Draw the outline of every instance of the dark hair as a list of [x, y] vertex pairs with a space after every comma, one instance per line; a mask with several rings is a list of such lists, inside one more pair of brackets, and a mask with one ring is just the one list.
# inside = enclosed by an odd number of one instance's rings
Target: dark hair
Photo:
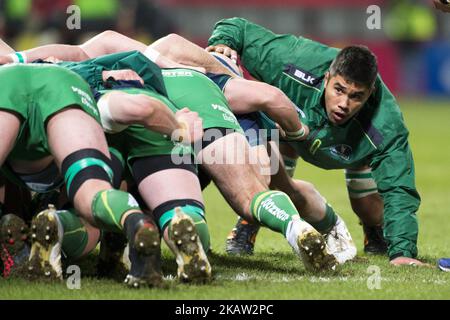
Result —
[[367, 86], [368, 88], [372, 87], [376, 79], [378, 71], [376, 56], [365, 46], [359, 45], [354, 45], [343, 48], [334, 59], [330, 67], [330, 75], [332, 76], [339, 75], [346, 79], [346, 80]]

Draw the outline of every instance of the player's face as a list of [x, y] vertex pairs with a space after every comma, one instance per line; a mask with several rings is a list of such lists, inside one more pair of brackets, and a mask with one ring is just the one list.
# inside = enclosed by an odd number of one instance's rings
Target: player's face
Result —
[[325, 78], [325, 101], [326, 111], [329, 119], [333, 124], [338, 125], [344, 124], [347, 121], [361, 109], [369, 97], [372, 92], [372, 89], [362, 85], [347, 81], [346, 79], [339, 75], [331, 76], [328, 72]]

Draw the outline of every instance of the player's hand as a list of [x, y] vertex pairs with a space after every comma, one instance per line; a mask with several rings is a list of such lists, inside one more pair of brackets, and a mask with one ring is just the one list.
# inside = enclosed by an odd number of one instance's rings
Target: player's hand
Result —
[[442, 2], [440, 1], [442, 0], [434, 0], [434, 4], [437, 9], [440, 10], [444, 12], [450, 12], [450, 4], [446, 4]]
[[197, 112], [190, 111], [188, 108], [184, 108], [176, 112], [175, 117], [183, 128], [176, 130], [172, 136], [172, 140], [181, 142], [187, 144], [195, 142], [201, 140], [203, 136], [203, 123]]
[[228, 57], [232, 60], [237, 64], [238, 56], [236, 51], [225, 45], [221, 44], [213, 46], [208, 46], [208, 47], [204, 49], [208, 52], [214, 52], [222, 54]]
[[13, 60], [7, 55], [0, 55], [0, 65], [8, 64], [9, 63], [13, 63]]
[[391, 264], [395, 266], [400, 266], [404, 265], [415, 266], [428, 267], [431, 265], [422, 262], [416, 259], [411, 258], [407, 257], [398, 257], [390, 261]]
[[102, 74], [103, 81], [107, 81], [110, 77], [114, 78], [116, 80], [135, 81], [139, 81], [144, 86], [144, 82], [142, 78], [134, 71], [130, 69], [122, 69], [124, 70], [119, 70], [103, 71]]

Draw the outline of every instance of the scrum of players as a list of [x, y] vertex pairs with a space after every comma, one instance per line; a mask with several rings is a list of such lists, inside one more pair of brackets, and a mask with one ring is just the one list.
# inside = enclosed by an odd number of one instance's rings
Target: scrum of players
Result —
[[[55, 44], [16, 52], [5, 43], [0, 43], [0, 83], [2, 87], [0, 118], [3, 139], [0, 148], [3, 214], [0, 223], [0, 236], [4, 277], [15, 275], [32, 279], [63, 279], [62, 264], [83, 258], [99, 246], [97, 273], [101, 276], [119, 278], [131, 287], [160, 286], [165, 282], [161, 268], [161, 238], [176, 257], [178, 279], [183, 282], [208, 283], [213, 279], [213, 268], [208, 259], [210, 240], [202, 191], [212, 180], [240, 219], [227, 240], [227, 253], [232, 254], [252, 254], [258, 229], [263, 226], [283, 235], [304, 267], [312, 273], [337, 270], [338, 266], [356, 257], [356, 248], [344, 222], [312, 183], [293, 178], [297, 157], [324, 169], [345, 169], [347, 188], [352, 207], [364, 226], [366, 253], [387, 255], [392, 264], [422, 264], [417, 258], [417, 221], [414, 215], [421, 201], [414, 185], [414, 172], [402, 169], [413, 164], [407, 138], [408, 134], [394, 98], [378, 76], [376, 57], [364, 46], [351, 46], [338, 50], [307, 39], [291, 36], [281, 37], [240, 17], [217, 22], [206, 50], [175, 34], [159, 39], [149, 46], [113, 31], [106, 31], [78, 46]], [[242, 65], [256, 80], [243, 78]], [[209, 222], [213, 224], [218, 212], [209, 212]], [[383, 107], [384, 116], [373, 111]], [[395, 134], [386, 129], [396, 127]]]

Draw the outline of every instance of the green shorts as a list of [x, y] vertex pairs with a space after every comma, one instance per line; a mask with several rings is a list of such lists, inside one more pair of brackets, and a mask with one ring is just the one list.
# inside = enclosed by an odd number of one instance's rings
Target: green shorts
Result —
[[[136, 158], [169, 155], [173, 156], [175, 161], [179, 160], [178, 157], [190, 157], [193, 151], [190, 145], [185, 145], [171, 141], [170, 138], [162, 134], [147, 129], [143, 126], [139, 125], [131, 125], [121, 132], [115, 133], [110, 133], [106, 134], [108, 145], [120, 152], [122, 156], [126, 161], [128, 165]], [[165, 97], [155, 92], [146, 89], [130, 88], [119, 90], [131, 94], [144, 94], [157, 99], [164, 103], [172, 110], [177, 110], [171, 102]], [[99, 91], [104, 94], [113, 90]]]
[[0, 67], [0, 109], [20, 115], [21, 123], [19, 134], [14, 147], [10, 154], [9, 159], [37, 160], [50, 154], [46, 131], [46, 123], [49, 117], [67, 107], [76, 105], [100, 123], [99, 113], [90, 89], [86, 82], [79, 76], [73, 72], [59, 66], [44, 64], [13, 64]]
[[220, 128], [231, 129], [235, 131], [243, 133], [242, 129], [239, 124], [235, 116], [230, 109], [227, 101], [220, 89], [214, 82], [205, 75], [196, 71], [188, 69], [163, 69], [162, 73], [169, 99], [173, 102], [177, 109], [181, 109], [186, 107], [193, 111], [197, 112], [202, 119], [204, 129], [213, 128]]

